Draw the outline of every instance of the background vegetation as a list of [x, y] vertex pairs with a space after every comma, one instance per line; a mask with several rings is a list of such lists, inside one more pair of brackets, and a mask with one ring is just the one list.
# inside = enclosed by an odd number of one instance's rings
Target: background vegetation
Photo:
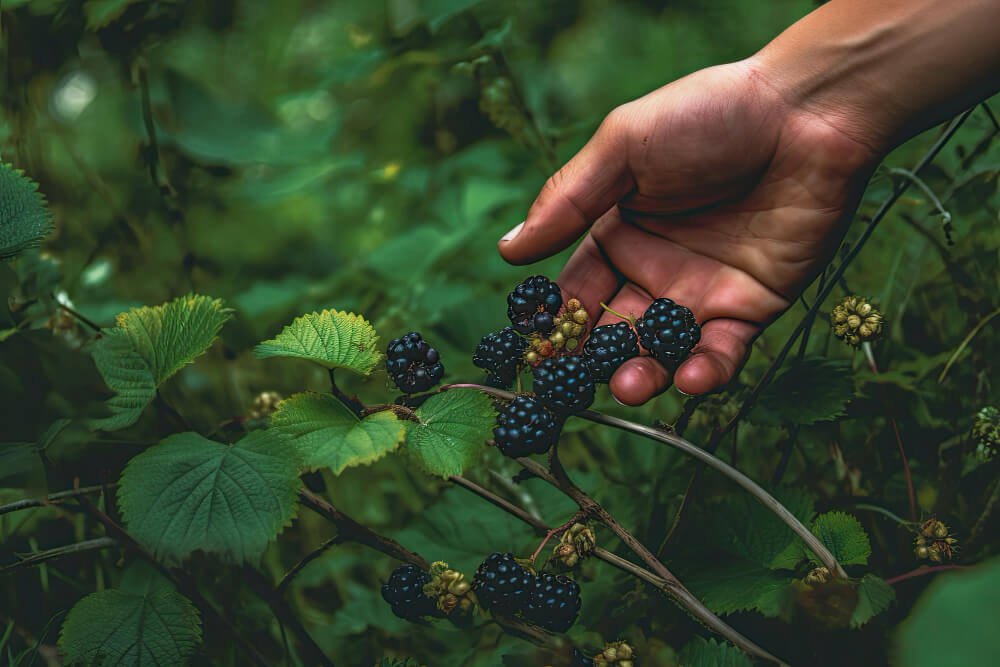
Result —
[[[177, 429], [173, 409], [203, 435], [244, 421], [260, 392], [328, 391], [327, 372], [307, 364], [254, 359], [251, 349], [302, 312], [334, 307], [367, 315], [385, 340], [418, 329], [441, 349], [451, 382], [481, 378], [470, 357], [480, 336], [505, 324], [503, 295], [527, 272], [504, 265], [495, 252], [495, 239], [520, 220], [547, 174], [580, 147], [608, 110], [688, 72], [748, 55], [813, 6], [795, 0], [477, 2], [473, 0], [387, 0], [383, 3], [287, 1], [2, 0], [0, 156], [39, 183], [54, 216], [54, 230], [42, 247], [0, 267], [0, 284], [11, 299], [0, 339], [0, 503], [116, 481], [125, 461]], [[858, 599], [800, 584], [810, 568], [775, 574], [754, 544], [773, 522], [723, 478], [666, 447], [584, 422], [571, 422], [562, 444], [563, 460], [580, 484], [648, 545], [727, 622], [794, 665], [903, 664], [986, 664], [997, 652], [997, 632], [973, 632], [996, 611], [975, 594], [998, 589], [997, 563], [961, 573], [927, 573], [913, 552], [915, 521], [945, 520], [960, 547], [945, 567], [986, 562], [1000, 546], [992, 513], [998, 499], [995, 459], [987, 462], [970, 430], [980, 409], [1000, 403], [996, 372], [1000, 294], [996, 116], [981, 106], [971, 112], [916, 183], [909, 173], [942, 133], [936, 129], [894, 152], [873, 180], [835, 269], [888, 198], [908, 186], [833, 288], [814, 321], [808, 315], [817, 287], [761, 338], [746, 369], [727, 391], [702, 399], [669, 392], [641, 409], [626, 410], [603, 395], [597, 408], [639, 422], [672, 424], [811, 516], [833, 509], [855, 515], [869, 538], [871, 554], [853, 575], [872, 573], [890, 582], [886, 609], [860, 627], [848, 628]], [[299, 573], [285, 595], [317, 645], [338, 664], [369, 665], [385, 657], [411, 657], [426, 665], [558, 664], [563, 659], [495, 628], [416, 627], [394, 617], [377, 592], [395, 563], [356, 544], [336, 544]], [[532, 529], [454, 486], [427, 476], [401, 455], [366, 466], [312, 475], [308, 483], [361, 522], [435, 561], [442, 558], [468, 574], [493, 550], [532, 554], [539, 541]], [[0, 514], [0, 614], [0, 663], [56, 664], [56, 641], [69, 608], [86, 594], [120, 585], [127, 554], [113, 545], [25, 567], [23, 558], [105, 535], [90, 516], [68, 504]], [[221, 298], [235, 312], [212, 350], [160, 387], [165, 405], [126, 430], [96, 433], [85, 426], [110, 395], [90, 358], [91, 322], [106, 328], [128, 307], [161, 303], [190, 292]], [[722, 649], [698, 663], [706, 632], [656, 592], [601, 563], [588, 561], [580, 573], [585, 605], [571, 640], [591, 652], [620, 637], [636, 646], [644, 665], [673, 665], [686, 645], [684, 664], [721, 664]], [[242, 570], [200, 554], [186, 564], [207, 599], [274, 664], [305, 664]], [[519, 466], [487, 450], [467, 476], [559, 526], [577, 507], [536, 480], [513, 484]], [[827, 313], [851, 292], [871, 297], [887, 317], [887, 334], [872, 350], [878, 367], [831, 336]], [[331, 525], [305, 512], [267, 550], [256, 571], [272, 582], [333, 534]], [[779, 375], [746, 418], [728, 424], [805, 316], [806, 327]], [[230, 636], [206, 625], [196, 664], [244, 664]], [[347, 393], [386, 395], [381, 374], [366, 383], [343, 378]], [[536, 267], [554, 278], [566, 254]], [[612, 534], [598, 530], [598, 544], [619, 551]]]

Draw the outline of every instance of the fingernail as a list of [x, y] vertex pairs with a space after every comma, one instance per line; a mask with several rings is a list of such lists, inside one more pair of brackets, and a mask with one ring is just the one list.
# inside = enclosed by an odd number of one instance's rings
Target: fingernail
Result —
[[501, 238], [501, 242], [508, 242], [514, 239], [521, 231], [524, 226], [525, 221], [523, 221], [517, 225], [509, 231]]

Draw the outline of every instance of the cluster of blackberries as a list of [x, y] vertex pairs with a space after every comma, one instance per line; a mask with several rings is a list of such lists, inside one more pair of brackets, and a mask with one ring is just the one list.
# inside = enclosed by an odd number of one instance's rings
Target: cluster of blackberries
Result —
[[444, 370], [438, 351], [427, 343], [419, 333], [412, 332], [390, 342], [387, 348], [386, 359], [386, 371], [400, 390], [407, 394], [426, 391], [439, 382], [444, 374]]
[[574, 623], [581, 607], [580, 588], [575, 581], [565, 576], [546, 573], [535, 575], [517, 562], [511, 553], [493, 553], [480, 564], [473, 581], [473, 588], [482, 607], [506, 615], [523, 617], [526, 621], [553, 632], [566, 632]]
[[414, 620], [421, 617], [434, 616], [444, 616], [437, 607], [435, 601], [424, 593], [424, 586], [431, 581], [429, 573], [412, 564], [407, 564], [396, 568], [391, 574], [389, 579], [381, 588], [382, 597], [391, 607], [394, 614], [403, 619]]

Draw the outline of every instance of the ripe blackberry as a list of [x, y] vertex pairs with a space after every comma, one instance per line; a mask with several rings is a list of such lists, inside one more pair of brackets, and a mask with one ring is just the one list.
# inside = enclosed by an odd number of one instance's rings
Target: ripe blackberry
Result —
[[508, 316], [515, 330], [523, 334], [539, 333], [547, 336], [554, 328], [554, 319], [562, 305], [562, 294], [558, 285], [544, 276], [536, 275], [523, 280], [508, 296]]
[[512, 327], [507, 327], [499, 331], [487, 334], [480, 340], [473, 357], [473, 365], [488, 371], [487, 383], [498, 388], [509, 388], [517, 376], [518, 366], [521, 362], [524, 351], [528, 344], [527, 340], [516, 333]]
[[498, 416], [497, 425], [493, 432], [496, 445], [505, 456], [516, 457], [545, 453], [558, 439], [560, 428], [559, 422], [539, 400], [525, 395], [518, 395]]
[[408, 564], [400, 566], [393, 571], [388, 580], [381, 588], [382, 597], [391, 607], [394, 614], [401, 618], [413, 620], [422, 616], [441, 616], [434, 600], [423, 593], [423, 586], [430, 582], [430, 575], [416, 566]]
[[575, 581], [563, 575], [555, 575], [548, 573], [541, 573], [535, 580], [528, 597], [528, 603], [524, 610], [524, 618], [534, 624], [554, 632], [566, 632], [574, 623], [581, 607], [580, 588]]
[[511, 553], [493, 553], [480, 564], [473, 581], [473, 588], [479, 601], [484, 608], [509, 615], [522, 611], [528, 602], [528, 597], [534, 578], [524, 567], [518, 564]]
[[413, 332], [391, 341], [387, 348], [386, 369], [389, 375], [400, 390], [408, 394], [428, 390], [440, 381], [444, 372], [438, 351], [427, 343], [419, 333]]
[[600, 326], [592, 331], [583, 348], [583, 359], [596, 382], [605, 383], [609, 381], [612, 375], [623, 363], [639, 354], [638, 338], [630, 325], [626, 321], [613, 324]]
[[636, 323], [636, 328], [642, 346], [648, 350], [651, 355], [665, 365], [672, 367], [677, 366], [700, 340], [701, 330], [690, 310], [666, 298], [660, 298], [655, 300]]
[[596, 387], [595, 382], [582, 358], [578, 356], [548, 358], [534, 369], [534, 390], [539, 399], [557, 413], [574, 413], [584, 410], [593, 403]]

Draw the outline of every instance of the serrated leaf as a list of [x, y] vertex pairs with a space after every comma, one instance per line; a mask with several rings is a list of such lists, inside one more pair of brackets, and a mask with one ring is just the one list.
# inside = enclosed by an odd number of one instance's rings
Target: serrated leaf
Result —
[[38, 190], [38, 185], [20, 171], [5, 163], [0, 162], [0, 260], [5, 260], [15, 257], [27, 249], [39, 245], [43, 238], [52, 230], [52, 217], [44, 198]]
[[111, 412], [111, 416], [92, 420], [92, 426], [97, 429], [112, 431], [130, 426], [138, 420], [143, 411], [155, 397], [157, 386], [155, 379], [146, 361], [132, 346], [131, 342], [122, 330], [115, 329], [104, 330], [104, 335], [91, 344], [91, 353], [96, 366], [105, 383], [116, 394], [104, 404]]
[[444, 477], [460, 474], [478, 458], [495, 424], [496, 414], [491, 400], [485, 395], [473, 390], [452, 390], [431, 397], [415, 412], [420, 423], [409, 426], [407, 438], [408, 450], [428, 473]]
[[232, 446], [209, 440], [196, 433], [186, 432], [171, 436], [131, 460], [121, 475], [118, 497], [123, 518], [131, 534], [155, 555], [167, 562], [177, 562], [195, 551], [213, 552], [236, 562], [255, 560], [294, 516], [301, 482], [298, 477], [299, 461], [286, 437], [273, 430], [253, 431]]
[[1000, 651], [1000, 635], [997, 631], [997, 602], [1000, 598], [1000, 557], [964, 570], [939, 574], [916, 603], [910, 616], [897, 628], [891, 664], [899, 667], [974, 667], [995, 665]]
[[810, 425], [817, 422], [834, 420], [845, 415], [845, 408], [855, 394], [854, 380], [850, 364], [845, 361], [812, 356], [807, 356], [782, 372], [762, 393], [750, 416], [751, 421], [761, 425], [778, 426], [786, 424]]
[[201, 630], [198, 612], [188, 599], [173, 589], [168, 581], [161, 579], [148, 579], [146, 586], [104, 590], [88, 595], [75, 604], [64, 621], [58, 645], [69, 665], [82, 664], [94, 667], [128, 664], [137, 666], [184, 665], [201, 642]]
[[[852, 515], [837, 511], [833, 511], [821, 515], [817, 517], [812, 528], [813, 532], [833, 554], [842, 565], [866, 565], [871, 552], [871, 548], [868, 536], [858, 520]], [[820, 562], [814, 556], [810, 555], [817, 564]]]
[[107, 403], [111, 416], [93, 421], [94, 428], [114, 430], [126, 427], [136, 422], [145, 408], [153, 399], [160, 385], [207, 350], [232, 312], [223, 307], [221, 300], [191, 294], [158, 306], [134, 308], [117, 316], [117, 327], [102, 330], [102, 336], [91, 344], [92, 356], [104, 381], [116, 394]]
[[296, 449], [304, 467], [313, 470], [326, 467], [339, 474], [348, 467], [369, 464], [383, 457], [401, 444], [405, 435], [405, 427], [391, 411], [376, 412], [361, 420], [332, 395], [307, 392], [294, 395], [281, 402], [271, 419], [271, 427], [291, 438], [291, 443]]
[[860, 628], [878, 614], [887, 609], [895, 599], [895, 592], [884, 580], [874, 574], [865, 574], [858, 586], [858, 602], [849, 622], [852, 628]]
[[753, 667], [753, 663], [747, 655], [733, 645], [713, 639], [707, 639], [700, 637], [696, 637], [683, 648], [678, 657], [678, 667]]
[[257, 358], [290, 357], [308, 359], [329, 369], [342, 368], [366, 376], [372, 372], [382, 357], [378, 347], [378, 338], [372, 325], [362, 317], [353, 313], [327, 309], [298, 317], [275, 337], [256, 346], [254, 353]]
[[690, 590], [707, 606], [715, 613], [724, 615], [742, 611], [759, 610], [763, 601], [772, 599], [775, 594], [788, 586], [792, 577], [783, 576], [771, 571], [757, 563], [745, 560], [733, 560], [722, 563], [715, 562], [708, 566], [700, 566], [693, 570], [680, 570], [679, 576]]

